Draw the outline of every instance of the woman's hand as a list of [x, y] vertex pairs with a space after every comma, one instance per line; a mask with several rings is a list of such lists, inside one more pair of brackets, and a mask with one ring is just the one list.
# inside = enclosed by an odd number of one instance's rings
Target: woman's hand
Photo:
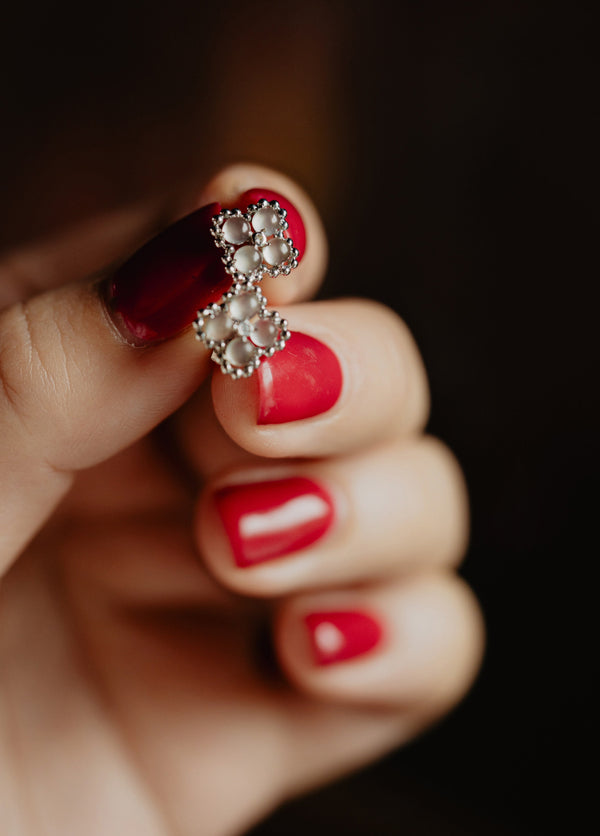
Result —
[[[199, 204], [218, 200], [234, 206], [239, 195], [256, 186], [281, 192], [297, 207], [306, 227], [308, 245], [300, 266], [289, 278], [264, 281], [264, 292], [291, 324], [292, 342], [249, 380], [233, 381], [219, 372], [188, 330], [172, 339], [134, 348], [116, 334], [94, 282], [79, 279], [122, 255], [149, 232], [148, 213], [128, 213], [8, 259], [3, 269], [6, 310], [0, 315], [0, 634], [0, 832], [8, 836], [238, 834], [287, 798], [369, 761], [419, 733], [460, 699], [476, 673], [482, 650], [482, 624], [472, 593], [453, 573], [467, 540], [467, 503], [460, 469], [444, 444], [422, 434], [429, 406], [422, 361], [407, 328], [393, 313], [373, 303], [354, 300], [308, 303], [325, 270], [326, 250], [321, 225], [305, 195], [290, 181], [265, 169], [241, 165], [224, 171], [205, 189]], [[270, 635], [278, 663], [268, 653]]]

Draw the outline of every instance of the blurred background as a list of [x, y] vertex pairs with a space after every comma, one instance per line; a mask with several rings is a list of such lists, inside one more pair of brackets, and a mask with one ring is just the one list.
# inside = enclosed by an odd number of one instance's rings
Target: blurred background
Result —
[[208, 176], [228, 161], [250, 160], [275, 166], [301, 181], [320, 207], [331, 241], [331, 265], [323, 296], [367, 295], [390, 305], [410, 324], [425, 358], [434, 397], [430, 430], [451, 445], [465, 468], [472, 499], [473, 536], [463, 572], [483, 603], [490, 641], [484, 668], [472, 694], [453, 715], [418, 741], [368, 770], [287, 806], [254, 831], [252, 836], [336, 832], [353, 835], [542, 834], [553, 828], [569, 833], [587, 832], [595, 789], [585, 768], [597, 706], [592, 694], [593, 631], [598, 469], [596, 319], [591, 290], [597, 259], [597, 46], [589, 4], [517, 2], [382, 2], [224, 3], [104, 3], [99, 7], [58, 1], [52, 4], [32, 2], [4, 9], [0, 73], [2, 100], [0, 171], [3, 198], [0, 249], [4, 250], [102, 212], [149, 198], [194, 197]]

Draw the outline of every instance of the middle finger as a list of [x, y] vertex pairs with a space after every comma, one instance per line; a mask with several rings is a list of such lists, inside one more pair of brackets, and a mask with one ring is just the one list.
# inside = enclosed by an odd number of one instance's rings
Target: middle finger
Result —
[[262, 469], [246, 468], [217, 479], [204, 490], [199, 506], [197, 534], [201, 554], [214, 575], [228, 588], [243, 594], [263, 596], [288, 594], [299, 589], [367, 581], [379, 577], [457, 563], [466, 545], [468, 516], [466, 493], [460, 469], [450, 451], [438, 441], [429, 437], [383, 445], [362, 454], [319, 462], [265, 465]]
[[343, 300], [296, 305], [284, 311], [293, 330], [292, 337], [284, 350], [263, 363], [252, 377], [246, 380], [234, 380], [216, 371], [212, 381], [212, 406], [208, 398], [197, 398], [181, 412], [179, 423], [185, 454], [202, 473], [214, 472], [223, 456], [223, 434], [210, 414], [213, 408], [218, 422], [227, 435], [241, 450], [226, 457], [229, 465], [250, 454], [268, 458], [329, 456], [352, 453], [382, 442], [415, 433], [423, 427], [428, 413], [428, 388], [421, 358], [407, 327], [392, 311], [378, 304], [361, 300]]

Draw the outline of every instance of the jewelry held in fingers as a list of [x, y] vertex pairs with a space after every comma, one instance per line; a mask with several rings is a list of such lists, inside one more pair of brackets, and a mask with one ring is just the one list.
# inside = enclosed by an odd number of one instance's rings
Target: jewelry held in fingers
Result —
[[238, 281], [223, 297], [219, 304], [214, 304], [199, 312], [194, 324], [196, 336], [207, 348], [212, 349], [212, 360], [220, 365], [222, 372], [236, 379], [250, 376], [264, 359], [283, 349], [290, 336], [286, 320], [282, 319], [277, 311], [269, 311], [266, 306], [266, 299], [258, 287]]
[[226, 270], [236, 282], [245, 281], [251, 283], [259, 281], [266, 275], [273, 277], [289, 274], [291, 270], [298, 266], [299, 253], [288, 233], [287, 213], [276, 200], [269, 201], [262, 199], [256, 204], [250, 204], [244, 213], [239, 209], [225, 209], [213, 217], [212, 234], [218, 247], [224, 250], [223, 262]]

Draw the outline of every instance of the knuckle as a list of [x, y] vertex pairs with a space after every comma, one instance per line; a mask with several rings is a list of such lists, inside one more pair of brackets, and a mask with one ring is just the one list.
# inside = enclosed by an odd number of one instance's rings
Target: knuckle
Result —
[[468, 547], [470, 522], [468, 491], [463, 471], [455, 455], [445, 443], [433, 436], [424, 436], [421, 441], [421, 457], [427, 462], [428, 478], [430, 485], [429, 495], [434, 498], [430, 512], [435, 511], [440, 538], [440, 547], [442, 560], [445, 565], [456, 567], [462, 562]]
[[376, 300], [360, 299], [351, 299], [346, 302], [355, 309], [362, 319], [367, 318], [369, 322], [369, 330], [380, 335], [379, 340], [385, 347], [387, 365], [390, 371], [390, 376], [401, 386], [398, 392], [399, 412], [402, 416], [400, 429], [415, 432], [422, 431], [428, 422], [430, 411], [430, 395], [426, 370], [416, 341], [407, 323], [391, 308]]
[[43, 416], [44, 425], [55, 429], [68, 418], [67, 395], [72, 388], [73, 364], [69, 359], [68, 345], [71, 320], [69, 316], [58, 318], [52, 306], [42, 307], [41, 299], [34, 299], [14, 305], [0, 317], [0, 402], [5, 421], [17, 420], [25, 431], [31, 433], [34, 422], [38, 431], [39, 415]]
[[485, 648], [485, 622], [479, 602], [471, 587], [461, 578], [454, 574], [448, 577], [448, 593], [454, 613], [453, 643], [455, 648], [454, 678], [449, 681], [450, 702], [454, 703], [459, 701], [472, 685], [480, 668]]
[[19, 303], [0, 316], [0, 383], [2, 394], [2, 409], [5, 419], [15, 418], [27, 424], [30, 407], [30, 396], [34, 374], [34, 352], [31, 339], [30, 325], [25, 303]]
[[[443, 714], [462, 699], [472, 684], [480, 667], [485, 645], [485, 627], [479, 603], [468, 584], [451, 571], [435, 572], [415, 589], [411, 603], [412, 629], [425, 637], [421, 650], [422, 658], [426, 658], [425, 674], [418, 684], [426, 696], [420, 707], [432, 715]], [[422, 612], [428, 612], [436, 614], [424, 626]]]

